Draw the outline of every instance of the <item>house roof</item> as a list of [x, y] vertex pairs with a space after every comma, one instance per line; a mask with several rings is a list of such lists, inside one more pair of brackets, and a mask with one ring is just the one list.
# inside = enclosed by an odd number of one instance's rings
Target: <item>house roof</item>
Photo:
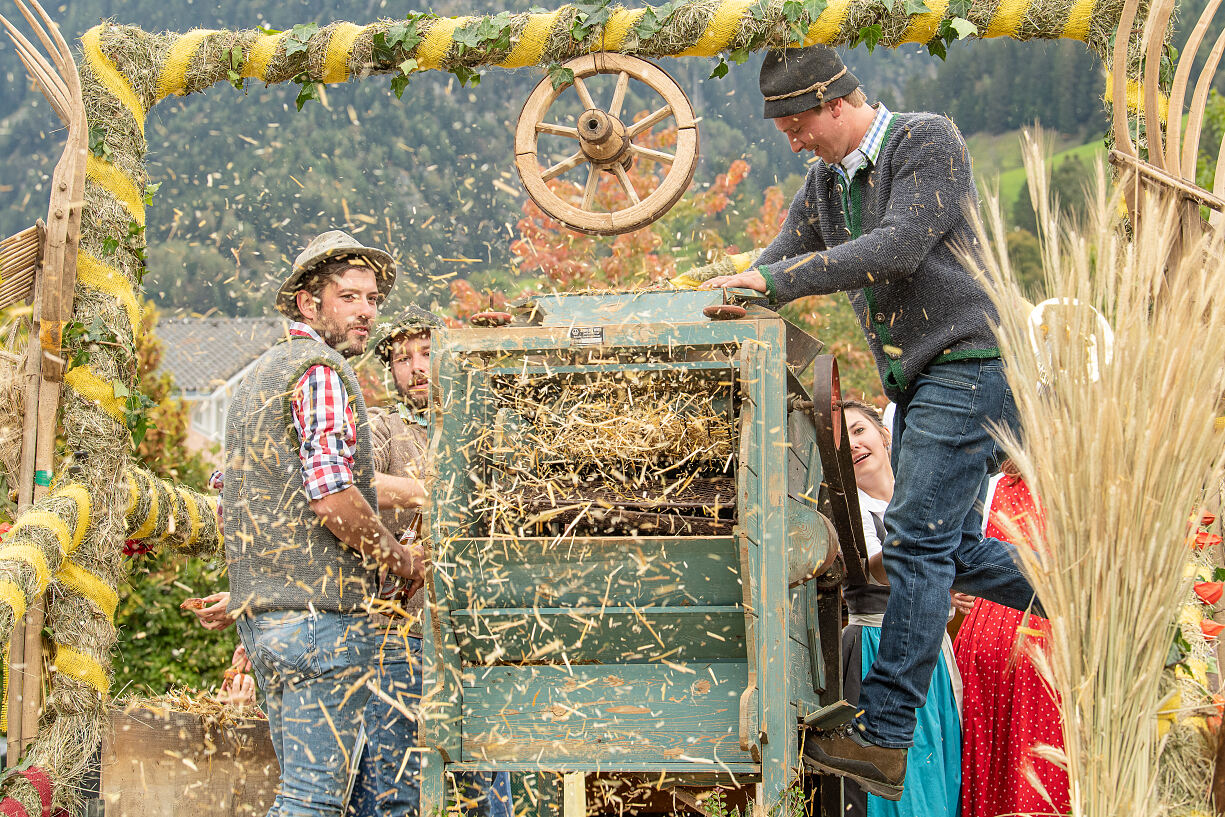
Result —
[[259, 356], [288, 331], [288, 323], [279, 317], [248, 318], [210, 317], [167, 319], [158, 320], [155, 332], [163, 344], [163, 356], [159, 371], [173, 375], [176, 388], [184, 392], [213, 392]]

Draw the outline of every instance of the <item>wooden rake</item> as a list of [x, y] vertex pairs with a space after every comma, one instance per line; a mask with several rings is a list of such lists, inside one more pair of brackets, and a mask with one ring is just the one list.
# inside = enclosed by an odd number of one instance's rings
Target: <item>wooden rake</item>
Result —
[[[19, 491], [19, 511], [23, 511], [48, 491], [53, 464], [56, 421], [65, 366], [61, 351], [63, 328], [72, 313], [87, 160], [87, 124], [79, 76], [72, 54], [57, 26], [37, 0], [13, 0], [44, 49], [40, 49], [2, 14], [0, 20], [31, 77], [68, 129], [67, 142], [52, 177], [52, 189], [45, 231], [41, 226], [21, 232], [4, 243], [4, 279], [0, 284], [0, 307], [28, 297], [34, 287], [34, 317], [26, 363], [26, 393]], [[15, 622], [10, 649], [8, 717], [9, 765], [15, 764], [36, 736], [41, 707], [41, 635], [45, 607], [41, 599], [30, 605], [24, 622]], [[28, 251], [31, 242], [38, 243], [33, 258]]]
[[1187, 110], [1185, 133], [1183, 128], [1184, 108], [1194, 62], [1209, 27], [1223, 0], [1210, 0], [1184, 44], [1175, 70], [1164, 127], [1160, 115], [1160, 70], [1166, 30], [1175, 7], [1175, 0], [1155, 0], [1142, 33], [1141, 50], [1144, 56], [1142, 113], [1148, 148], [1146, 158], [1142, 158], [1130, 132], [1131, 118], [1128, 107], [1128, 49], [1141, 0], [1127, 0], [1119, 23], [1111, 63], [1114, 148], [1109, 155], [1110, 161], [1121, 170], [1127, 208], [1133, 219], [1137, 217], [1141, 194], [1153, 195], [1174, 199], [1180, 212], [1181, 234], [1170, 262], [1205, 229], [1198, 209], [1201, 204], [1209, 208], [1211, 224], [1217, 225], [1225, 213], [1225, 167], [1220, 162], [1225, 159], [1225, 139], [1218, 148], [1218, 167], [1211, 192], [1196, 184], [1196, 170], [1207, 100], [1213, 77], [1225, 51], [1225, 31], [1216, 39], [1200, 72]]

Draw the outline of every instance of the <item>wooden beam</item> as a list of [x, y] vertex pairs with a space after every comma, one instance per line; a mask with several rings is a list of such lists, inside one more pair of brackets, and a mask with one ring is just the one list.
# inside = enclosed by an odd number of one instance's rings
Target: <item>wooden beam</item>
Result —
[[582, 772], [566, 772], [563, 779], [563, 817], [586, 817], [586, 774]]

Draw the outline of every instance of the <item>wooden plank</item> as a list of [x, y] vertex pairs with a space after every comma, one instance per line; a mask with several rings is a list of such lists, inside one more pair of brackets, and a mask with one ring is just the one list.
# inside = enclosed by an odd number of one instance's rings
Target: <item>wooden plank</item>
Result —
[[563, 780], [563, 817], [586, 817], [586, 776], [584, 772], [565, 772]]
[[464, 664], [485, 665], [501, 662], [565, 663], [587, 662], [616, 663], [668, 660], [675, 662], [744, 660], [744, 614], [740, 605], [690, 607], [640, 607], [500, 608], [454, 610], [449, 616]]
[[784, 358], [785, 340], [782, 324], [763, 322], [758, 326], [763, 344], [754, 351], [756, 377], [752, 379], [750, 391], [756, 393], [759, 413], [756, 419], [760, 443], [751, 455], [761, 480], [760, 510], [760, 593], [758, 635], [759, 667], [788, 669], [759, 674], [762, 741], [762, 803], [765, 808], [773, 809], [792, 780], [798, 761], [796, 715], [791, 667], [791, 641], [786, 631], [789, 614], [789, 600], [787, 568], [786, 471], [786, 370]]
[[746, 683], [745, 663], [685, 664], [676, 668], [648, 664], [559, 666], [502, 666], [468, 672], [464, 697], [464, 761], [538, 761], [549, 765], [564, 762], [592, 762], [607, 770], [621, 769], [625, 764], [666, 763], [679, 770], [689, 764], [718, 767], [721, 763], [752, 763], [751, 756], [739, 749], [737, 734], [738, 699]]
[[449, 593], [456, 608], [562, 606], [728, 605], [740, 602], [739, 566], [733, 537], [688, 537], [624, 538], [589, 538], [561, 541], [552, 538], [494, 539], [463, 539], [450, 542], [446, 553]]
[[108, 817], [196, 817], [200, 815], [227, 817], [260, 817], [272, 804], [279, 781], [279, 768], [265, 720], [245, 720], [229, 726], [205, 725], [198, 716], [172, 711], [158, 712], [140, 709], [127, 712], [116, 710], [111, 713], [112, 732], [104, 736], [101, 789]]

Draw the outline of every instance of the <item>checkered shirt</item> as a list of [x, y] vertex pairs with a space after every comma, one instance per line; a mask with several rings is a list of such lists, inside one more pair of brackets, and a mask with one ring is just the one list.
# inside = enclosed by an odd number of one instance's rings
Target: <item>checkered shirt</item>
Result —
[[892, 114], [882, 102], [876, 105], [876, 114], [872, 123], [857, 148], [845, 157], [841, 163], [834, 165], [834, 169], [848, 184], [862, 166], [870, 167], [875, 164], [880, 153]]
[[[340, 491], [354, 484], [353, 468], [356, 445], [356, 422], [347, 391], [335, 368], [321, 364], [310, 367], [295, 385], [291, 401], [293, 420], [300, 442], [299, 454], [302, 464], [303, 485], [309, 499], [316, 500]], [[290, 324], [290, 335], [310, 338], [324, 342], [311, 327], [300, 322]]]

